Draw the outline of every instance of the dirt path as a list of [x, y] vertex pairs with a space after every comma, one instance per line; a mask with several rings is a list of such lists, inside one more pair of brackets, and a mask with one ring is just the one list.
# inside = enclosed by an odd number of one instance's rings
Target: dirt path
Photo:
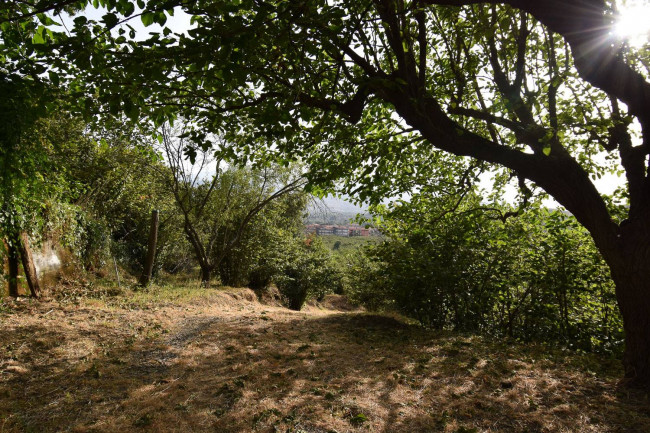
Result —
[[202, 300], [131, 309], [99, 303], [76, 306], [51, 303], [32, 304], [25, 302], [6, 306], [0, 313], [0, 431], [50, 432], [59, 431], [91, 432], [140, 431], [171, 432], [287, 432], [320, 433], [358, 431], [385, 432], [650, 432], [650, 412], [647, 400], [614, 392], [618, 372], [600, 358], [555, 355], [542, 348], [492, 343], [477, 337], [464, 337], [449, 333], [435, 333], [382, 316], [312, 308], [300, 313], [258, 303], [249, 291], [243, 289], [220, 293]]

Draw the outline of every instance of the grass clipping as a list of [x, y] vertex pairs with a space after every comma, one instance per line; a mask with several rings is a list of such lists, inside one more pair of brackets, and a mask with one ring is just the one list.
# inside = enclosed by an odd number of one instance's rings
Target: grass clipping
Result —
[[[104, 432], [127, 431], [189, 432], [295, 432], [310, 433], [357, 432], [650, 432], [650, 409], [645, 397], [616, 391], [616, 382], [621, 374], [617, 362], [601, 358], [550, 351], [544, 347], [492, 342], [480, 337], [428, 331], [392, 318], [313, 305], [300, 313], [274, 306], [261, 304], [249, 289], [185, 290], [154, 288], [147, 292], [126, 292], [108, 299], [82, 299], [72, 303], [58, 302], [3, 301], [0, 313], [0, 432]], [[336, 308], [336, 301], [325, 305]]]

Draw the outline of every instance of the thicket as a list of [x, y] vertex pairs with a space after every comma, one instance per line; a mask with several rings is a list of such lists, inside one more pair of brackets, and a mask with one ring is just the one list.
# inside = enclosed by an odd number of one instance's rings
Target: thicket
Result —
[[[319, 254], [299, 246], [304, 240], [302, 229], [308, 197], [299, 184], [276, 197], [274, 193], [296, 178], [297, 169], [270, 165], [256, 168], [231, 165], [204, 173], [190, 184], [176, 175], [149, 131], [141, 131], [129, 125], [105, 124], [102, 130], [91, 128], [79, 118], [61, 112], [54, 115], [42, 114], [33, 120], [28, 133], [24, 131], [12, 138], [13, 148], [3, 145], [3, 163], [12, 157], [22, 169], [3, 176], [4, 205], [0, 217], [0, 232], [6, 240], [14, 226], [27, 231], [34, 248], [47, 240], [68, 252], [74, 268], [84, 275], [112, 276], [115, 263], [135, 277], [141, 273], [146, 252], [151, 210], [158, 209], [161, 214], [154, 273], [200, 275], [196, 251], [188, 235], [190, 231], [203, 241], [206, 253], [213, 259], [217, 276], [222, 284], [263, 288], [276, 281], [291, 306], [298, 308], [288, 283], [299, 277], [301, 286], [312, 277], [297, 276], [291, 266], [298, 262], [306, 264]], [[186, 154], [180, 154], [182, 166], [193, 166]], [[2, 248], [0, 256], [4, 261], [7, 252]], [[321, 268], [299, 268], [302, 276], [307, 269]]]
[[441, 215], [440, 206], [431, 201], [415, 199], [411, 202], [376, 209], [382, 230], [388, 237], [383, 243], [367, 246], [364, 254], [350, 256], [346, 276], [346, 290], [353, 300], [373, 310], [396, 310], [431, 328], [476, 332], [528, 341], [547, 341], [578, 350], [617, 353], [622, 350], [623, 338], [622, 321], [616, 305], [614, 286], [607, 267], [585, 229], [571, 216], [561, 209], [550, 210], [539, 206], [533, 206], [519, 215], [505, 218], [506, 213], [516, 211], [508, 206], [496, 206], [486, 209], [476, 197], [453, 212]]
[[[69, 250], [77, 268], [98, 273], [111, 255], [117, 256], [123, 264], [137, 268], [141, 259], [140, 254], [142, 238], [146, 246], [146, 217], [152, 208], [163, 208], [171, 202], [156, 187], [154, 167], [161, 162], [152, 151], [147, 136], [118, 123], [106, 124], [104, 129], [90, 131], [83, 121], [64, 112], [44, 109], [44, 103], [31, 94], [14, 92], [9, 102], [20, 108], [12, 121], [10, 107], [4, 107], [0, 117], [9, 124], [14, 124], [13, 135], [2, 137], [2, 186], [3, 204], [0, 216], [0, 232], [9, 247], [12, 241], [12, 233], [25, 232], [36, 247], [46, 239]], [[2, 81], [4, 88], [9, 93], [18, 87], [7, 81]]]

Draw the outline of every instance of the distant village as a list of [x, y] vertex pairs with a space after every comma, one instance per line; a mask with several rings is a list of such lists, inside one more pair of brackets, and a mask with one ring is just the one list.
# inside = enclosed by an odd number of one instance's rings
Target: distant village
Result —
[[314, 224], [305, 225], [305, 233], [310, 234], [314, 233], [320, 236], [342, 236], [346, 237], [363, 236], [363, 237], [380, 235], [379, 230], [372, 228], [367, 228], [357, 225], [336, 225]]

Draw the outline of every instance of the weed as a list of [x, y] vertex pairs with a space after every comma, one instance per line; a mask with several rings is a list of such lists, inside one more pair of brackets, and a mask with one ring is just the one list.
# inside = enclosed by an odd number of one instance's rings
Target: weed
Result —
[[151, 425], [153, 418], [150, 414], [145, 414], [133, 421], [133, 425], [136, 427], [145, 427]]
[[274, 416], [279, 418], [282, 414], [279, 410], [274, 408], [269, 408], [271, 409], [266, 409], [254, 415], [252, 421], [253, 427], [255, 427], [260, 423], [265, 421], [270, 418]]
[[362, 413], [360, 413], [351, 417], [349, 421], [351, 425], [356, 426], [362, 425], [364, 423], [368, 421], [368, 418]]

